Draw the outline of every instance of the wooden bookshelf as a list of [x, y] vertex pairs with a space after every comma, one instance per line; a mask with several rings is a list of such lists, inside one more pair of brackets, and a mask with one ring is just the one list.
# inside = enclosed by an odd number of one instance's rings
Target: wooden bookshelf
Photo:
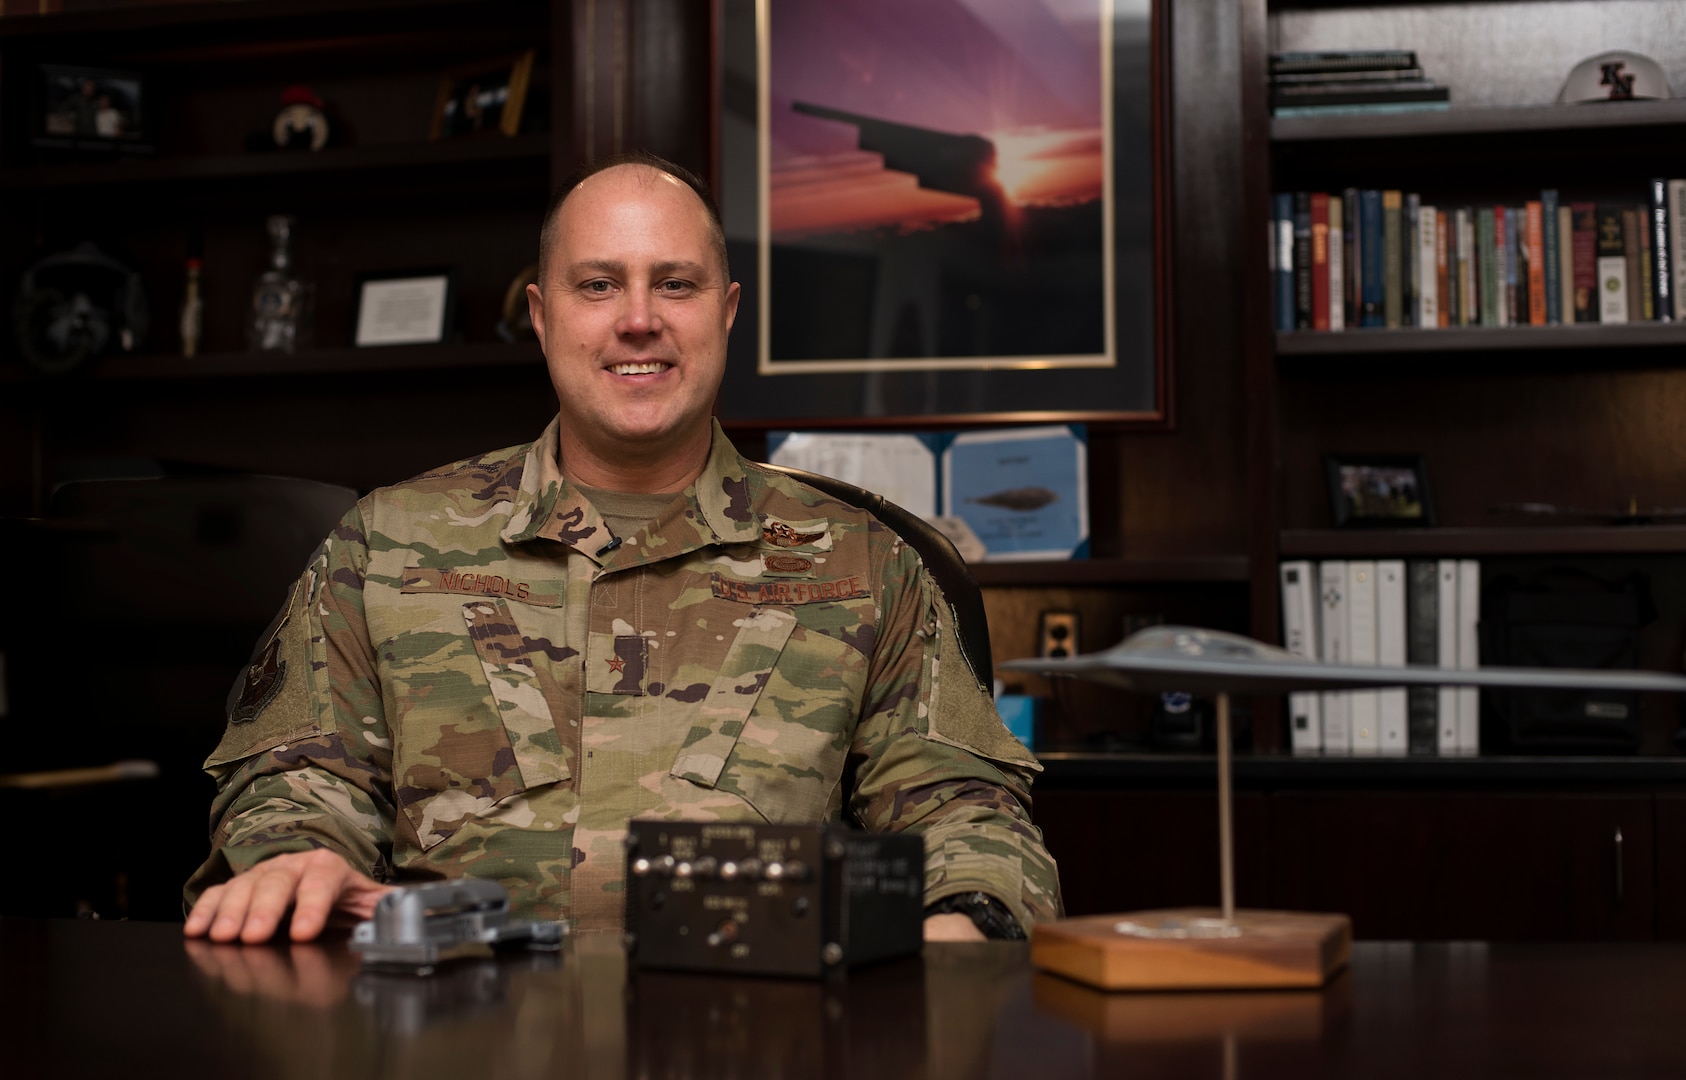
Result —
[[1686, 99], [1678, 99], [1587, 105], [1547, 105], [1512, 107], [1462, 108], [1397, 114], [1272, 117], [1269, 136], [1274, 143], [1429, 138], [1445, 136], [1477, 136], [1586, 131], [1678, 125], [1686, 122]]

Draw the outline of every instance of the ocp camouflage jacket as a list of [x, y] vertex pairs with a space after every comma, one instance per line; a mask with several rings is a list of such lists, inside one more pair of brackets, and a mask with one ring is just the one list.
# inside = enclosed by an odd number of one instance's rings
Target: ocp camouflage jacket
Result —
[[518, 917], [574, 918], [582, 928], [621, 925], [625, 823], [633, 816], [808, 823], [851, 819], [871, 830], [919, 832], [926, 844], [926, 902], [978, 889], [1005, 901], [1023, 926], [1061, 912], [1056, 870], [1026, 809], [1034, 759], [1007, 731], [959, 652], [943, 600], [913, 549], [870, 515], [741, 458], [717, 427], [705, 472], [664, 515], [617, 546], [599, 513], [559, 473], [555, 420], [537, 442], [467, 460], [368, 495], [343, 518], [310, 563], [236, 693], [224, 738], [205, 764], [218, 783], [211, 857], [188, 884], [187, 898], [277, 852], [329, 847], [381, 882], [473, 875], [502, 881]]

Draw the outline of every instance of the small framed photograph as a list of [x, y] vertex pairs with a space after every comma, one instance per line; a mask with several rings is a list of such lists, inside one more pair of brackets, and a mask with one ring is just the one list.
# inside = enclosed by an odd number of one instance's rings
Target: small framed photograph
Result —
[[1435, 524], [1426, 464], [1422, 455], [1355, 455], [1327, 454], [1324, 458], [1333, 524], [1338, 528], [1382, 528], [1427, 527]]
[[77, 149], [122, 150], [145, 150], [147, 109], [145, 81], [139, 73], [90, 67], [59, 65], [39, 65], [34, 141], [37, 146]]
[[391, 273], [372, 273], [359, 276], [354, 339], [355, 346], [375, 346], [443, 343], [451, 332], [455, 298], [454, 273], [448, 269], [425, 269]]
[[511, 137], [519, 132], [522, 111], [534, 61], [534, 50], [529, 51], [447, 70], [440, 86], [430, 133], [430, 139], [445, 139], [498, 132]]

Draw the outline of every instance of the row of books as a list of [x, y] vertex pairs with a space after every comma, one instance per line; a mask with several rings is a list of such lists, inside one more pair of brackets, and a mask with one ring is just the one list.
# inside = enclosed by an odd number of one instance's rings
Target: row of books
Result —
[[1386, 49], [1380, 50], [1280, 52], [1270, 56], [1270, 103], [1274, 116], [1322, 116], [1347, 113], [1376, 113], [1448, 109], [1450, 92], [1426, 77], [1413, 50]]
[[1555, 188], [1515, 205], [1444, 208], [1424, 204], [1416, 192], [1348, 188], [1343, 193], [1285, 192], [1274, 195], [1270, 243], [1276, 329], [1342, 330], [1351, 327], [1463, 327], [1671, 321], [1675, 315], [1675, 300], [1686, 280], [1686, 180], [1651, 179], [1644, 204], [1562, 202]]
[[[1285, 647], [1296, 655], [1339, 663], [1391, 666], [1418, 665], [1471, 669], [1479, 666], [1480, 563], [1474, 560], [1380, 560], [1285, 561], [1279, 566]], [[1295, 754], [1467, 755], [1479, 753], [1479, 695], [1471, 688], [1413, 687], [1375, 690], [1295, 693], [1289, 696], [1290, 743]]]

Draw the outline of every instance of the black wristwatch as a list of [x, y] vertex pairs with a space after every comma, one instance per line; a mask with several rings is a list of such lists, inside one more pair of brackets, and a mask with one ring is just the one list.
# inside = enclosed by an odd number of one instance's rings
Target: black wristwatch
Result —
[[1004, 904], [987, 894], [979, 891], [947, 896], [925, 907], [925, 916], [948, 913], [966, 914], [987, 938], [999, 940], [1026, 940], [1027, 934]]

